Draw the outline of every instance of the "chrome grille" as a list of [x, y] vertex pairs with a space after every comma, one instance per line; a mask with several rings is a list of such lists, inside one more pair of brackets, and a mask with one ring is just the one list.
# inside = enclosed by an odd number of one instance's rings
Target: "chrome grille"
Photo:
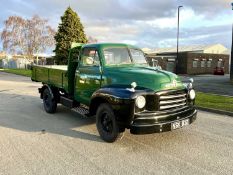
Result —
[[170, 91], [160, 92], [158, 93], [159, 97], [159, 110], [166, 110], [175, 108], [179, 108], [185, 106], [187, 103], [187, 93], [183, 90], [179, 90], [181, 91]]

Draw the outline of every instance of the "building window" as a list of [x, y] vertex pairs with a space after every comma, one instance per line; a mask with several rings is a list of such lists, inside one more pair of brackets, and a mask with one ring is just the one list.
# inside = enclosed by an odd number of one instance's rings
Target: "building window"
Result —
[[221, 60], [219, 60], [217, 64], [217, 67], [223, 67], [223, 65]]
[[174, 72], [175, 66], [175, 61], [168, 61], [166, 66], [166, 70], [172, 72]]
[[204, 59], [202, 60], [201, 61], [201, 67], [203, 67], [201, 68], [206, 67], [206, 60]]
[[152, 67], [156, 67], [160, 64], [158, 64], [158, 60], [154, 59], [152, 59]]
[[210, 68], [211, 66], [212, 61], [210, 60], [208, 60], [207, 63], [207, 67]]
[[193, 68], [197, 68], [198, 66], [198, 61], [197, 60], [193, 60]]

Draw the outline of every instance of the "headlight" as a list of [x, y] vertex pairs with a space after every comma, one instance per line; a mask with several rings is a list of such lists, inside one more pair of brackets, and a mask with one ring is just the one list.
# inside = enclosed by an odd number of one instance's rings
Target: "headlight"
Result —
[[137, 97], [135, 102], [137, 107], [140, 108], [140, 109], [144, 107], [146, 103], [146, 101], [145, 97], [141, 96], [139, 96]]
[[192, 88], [189, 92], [189, 98], [192, 100], [196, 99], [195, 98], [195, 92]]

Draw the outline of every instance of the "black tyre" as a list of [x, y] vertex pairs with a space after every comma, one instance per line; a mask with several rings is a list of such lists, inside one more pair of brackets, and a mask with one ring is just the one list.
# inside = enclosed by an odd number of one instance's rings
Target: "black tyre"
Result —
[[99, 133], [102, 139], [107, 142], [111, 142], [109, 143], [116, 141], [119, 135], [119, 127], [116, 121], [116, 119], [113, 111], [110, 105], [105, 103], [102, 103], [98, 108], [96, 116], [96, 125]]
[[47, 113], [55, 113], [57, 108], [57, 103], [55, 99], [51, 97], [53, 96], [52, 95], [48, 88], [46, 88], [43, 92], [43, 100], [44, 108]]

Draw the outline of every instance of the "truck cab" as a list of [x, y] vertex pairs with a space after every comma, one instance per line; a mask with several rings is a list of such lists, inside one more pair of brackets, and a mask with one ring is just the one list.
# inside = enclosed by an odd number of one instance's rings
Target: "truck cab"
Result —
[[[194, 105], [195, 101], [195, 92], [192, 86], [192, 82], [184, 84], [177, 75], [154, 67], [150, 67], [147, 63], [143, 52], [138, 48], [134, 46], [125, 44], [105, 43], [97, 44], [75, 44], [70, 51], [68, 67], [67, 71], [61, 74], [63, 84], [59, 85], [52, 83], [52, 71], [50, 74], [49, 81], [42, 81], [43, 86], [39, 91], [44, 102], [46, 112], [55, 112], [57, 103], [61, 103], [66, 106], [71, 108], [76, 107], [82, 107], [88, 110], [89, 116], [96, 116], [96, 125], [99, 133], [102, 139], [108, 142], [114, 142], [118, 137], [120, 132], [124, 132], [128, 128], [132, 134], [144, 134], [169, 131], [177, 129], [190, 124], [196, 119], [197, 112]], [[34, 67], [34, 72], [31, 79], [38, 82], [38, 76], [35, 72], [40, 67]]]

